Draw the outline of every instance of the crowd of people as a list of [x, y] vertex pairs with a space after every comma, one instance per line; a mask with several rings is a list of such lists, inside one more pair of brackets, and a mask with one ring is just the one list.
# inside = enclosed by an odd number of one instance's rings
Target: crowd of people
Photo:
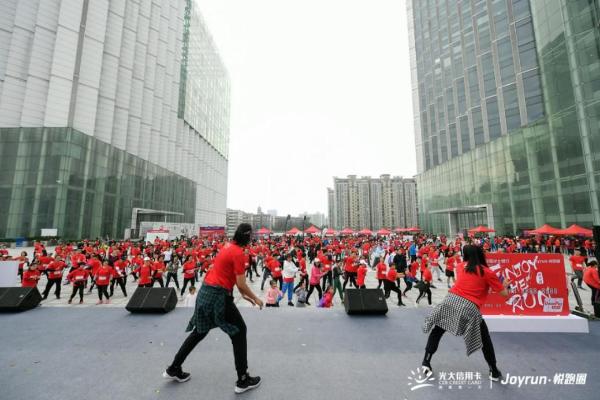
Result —
[[[371, 273], [377, 282], [377, 288], [383, 288], [387, 298], [394, 292], [399, 306], [404, 306], [408, 291], [417, 290], [416, 304], [425, 299], [432, 304], [432, 288], [443, 284], [449, 288], [454, 284], [456, 266], [463, 261], [462, 247], [468, 242], [477, 245], [485, 252], [560, 252], [568, 255], [573, 273], [571, 279], [576, 280], [579, 288], [584, 289], [583, 282], [592, 290], [592, 297], [600, 293], [600, 280], [593, 260], [594, 244], [590, 239], [554, 238], [523, 238], [502, 236], [474, 238], [435, 236], [420, 234], [408, 238], [396, 236], [384, 237], [360, 236], [327, 237], [313, 236], [256, 236], [244, 249], [246, 260], [246, 275], [249, 280], [260, 279], [260, 285], [267, 307], [278, 307], [283, 300], [289, 306], [304, 307], [314, 304], [319, 307], [330, 308], [336, 295], [342, 301], [346, 287], [365, 288], [367, 275]], [[197, 284], [211, 270], [216, 256], [228, 240], [223, 237], [198, 238], [198, 237], [173, 240], [156, 240], [152, 243], [125, 241], [83, 241], [76, 243], [60, 243], [50, 255], [42, 243], [36, 241], [32, 256], [23, 251], [15, 260], [19, 261], [18, 271], [23, 287], [37, 287], [42, 276], [47, 277], [45, 286], [40, 288], [44, 300], [53, 292], [55, 298], [61, 298], [61, 286], [72, 285], [69, 304], [77, 297], [83, 304], [85, 291], [91, 292], [96, 288], [99, 304], [108, 304], [118, 289], [127, 298], [126, 284], [130, 279], [140, 287], [176, 287], [182, 299], [187, 288], [187, 297], [194, 297]], [[0, 248], [0, 258], [9, 259], [7, 248]]]

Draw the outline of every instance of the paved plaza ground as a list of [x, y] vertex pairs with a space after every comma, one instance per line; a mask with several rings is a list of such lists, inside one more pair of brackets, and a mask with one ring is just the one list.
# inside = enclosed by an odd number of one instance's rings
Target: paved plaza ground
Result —
[[[73, 287], [69, 286], [62, 286], [61, 299], [56, 299], [52, 294], [42, 303], [42, 307], [70, 307], [75, 308], [90, 307], [107, 308], [111, 307], [116, 308], [124, 307], [129, 299], [123, 296], [119, 287], [115, 286], [115, 293], [111, 300], [111, 304], [96, 305], [98, 298], [96, 289], [91, 293], [85, 290], [84, 304], [80, 305], [77, 299], [71, 306], [67, 302]], [[433, 281], [436, 288], [432, 288], [432, 301], [434, 305], [441, 301], [446, 295], [448, 290], [445, 276], [443, 282]], [[262, 276], [256, 279], [248, 284], [263, 300], [268, 286], [268, 281], [265, 285], [265, 290], [261, 292], [260, 287]], [[590, 289], [579, 291], [586, 311], [593, 313], [590, 297]], [[403, 301], [408, 308], [415, 308], [415, 300], [419, 291], [415, 289], [408, 292]], [[378, 283], [374, 271], [369, 270], [367, 275], [366, 284], [367, 288], [376, 288]], [[131, 295], [137, 286], [132, 277], [128, 277], [126, 292]], [[236, 304], [240, 307], [252, 307], [249, 303], [241, 298], [236, 290]], [[30, 256], [33, 252], [33, 247], [23, 249], [10, 249], [11, 256], [17, 256], [21, 250], [26, 250]], [[388, 301], [388, 307], [397, 308], [397, 297], [393, 292]], [[569, 302], [572, 310], [577, 303], [574, 296], [569, 286]], [[46, 285], [46, 278], [42, 277], [37, 287], [42, 292]], [[334, 301], [334, 307], [344, 307], [336, 293]], [[427, 308], [427, 301], [424, 299], [420, 301], [419, 308]], [[565, 266], [570, 277], [570, 264], [565, 256]], [[312, 296], [311, 304], [316, 304], [317, 295], [316, 291]], [[178, 306], [182, 305], [183, 298], [178, 294], [179, 299]], [[287, 301], [281, 301], [281, 307], [287, 307]], [[180, 272], [179, 280], [181, 284], [183, 280]], [[47, 251], [52, 252], [53, 248], [49, 247]], [[400, 287], [405, 288], [403, 281]], [[17, 279], [14, 285], [18, 285]], [[170, 286], [174, 287], [172, 281]]]
[[[432, 362], [435, 372], [431, 385], [412, 391], [426, 340], [420, 328], [428, 309], [393, 309], [384, 317], [350, 317], [340, 309], [240, 309], [248, 327], [249, 370], [265, 380], [260, 388], [242, 395], [233, 394], [235, 375], [231, 345], [226, 335], [218, 330], [212, 331], [183, 364], [193, 377], [183, 385], [164, 380], [160, 375], [186, 336], [184, 330], [191, 313], [190, 309], [179, 308], [165, 315], [135, 315], [118, 308], [76, 308], [41, 307], [24, 313], [0, 315], [0, 336], [2, 343], [0, 354], [0, 399], [80, 400], [94, 398], [117, 400], [154, 399], [185, 400], [198, 399], [350, 400], [477, 399], [595, 399], [600, 388], [600, 377], [597, 367], [600, 324], [590, 323], [590, 334], [556, 334], [492, 333], [499, 366], [506, 376], [543, 376], [550, 381], [545, 384], [518, 384], [490, 386], [485, 362], [480, 351], [467, 358], [463, 339], [449, 335], [445, 336]], [[471, 376], [472, 381], [451, 385], [441, 379], [452, 379], [449, 374]], [[565, 373], [580, 376], [585, 373], [585, 382], [564, 384]]]

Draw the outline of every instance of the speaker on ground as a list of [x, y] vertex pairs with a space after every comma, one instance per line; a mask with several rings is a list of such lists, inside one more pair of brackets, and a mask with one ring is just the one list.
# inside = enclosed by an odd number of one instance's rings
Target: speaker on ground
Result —
[[19, 312], [32, 309], [38, 306], [42, 299], [41, 295], [36, 287], [5, 287], [0, 289], [0, 312]]
[[132, 313], [166, 313], [171, 311], [175, 308], [177, 301], [177, 296], [174, 288], [137, 288], [131, 297], [125, 309]]
[[383, 290], [379, 289], [346, 289], [344, 296], [344, 304], [347, 314], [352, 315], [383, 315], [387, 313], [388, 309]]

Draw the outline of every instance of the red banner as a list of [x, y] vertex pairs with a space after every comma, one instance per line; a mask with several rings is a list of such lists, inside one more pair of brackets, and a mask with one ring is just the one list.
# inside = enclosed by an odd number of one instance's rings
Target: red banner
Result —
[[526, 315], [535, 316], [568, 315], [570, 311], [568, 297], [567, 279], [565, 272], [564, 259], [562, 254], [537, 253], [521, 253], [517, 254], [497, 253], [487, 253], [486, 258], [489, 267], [502, 279], [507, 279], [512, 282], [509, 297], [505, 298], [496, 293], [490, 293], [481, 310], [483, 315]]
[[199, 236], [206, 236], [221, 235], [225, 235], [225, 229], [224, 227], [216, 226], [207, 226], [203, 227], [199, 227]]

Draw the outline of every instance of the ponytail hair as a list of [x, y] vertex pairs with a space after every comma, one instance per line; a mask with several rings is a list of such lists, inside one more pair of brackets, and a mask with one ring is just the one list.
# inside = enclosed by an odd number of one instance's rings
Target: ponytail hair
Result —
[[485, 258], [481, 261], [480, 254], [484, 252], [475, 245], [465, 245], [463, 248], [463, 257], [467, 264], [465, 267], [465, 272], [474, 274], [478, 272], [480, 276], [484, 275], [483, 267], [486, 266]]

